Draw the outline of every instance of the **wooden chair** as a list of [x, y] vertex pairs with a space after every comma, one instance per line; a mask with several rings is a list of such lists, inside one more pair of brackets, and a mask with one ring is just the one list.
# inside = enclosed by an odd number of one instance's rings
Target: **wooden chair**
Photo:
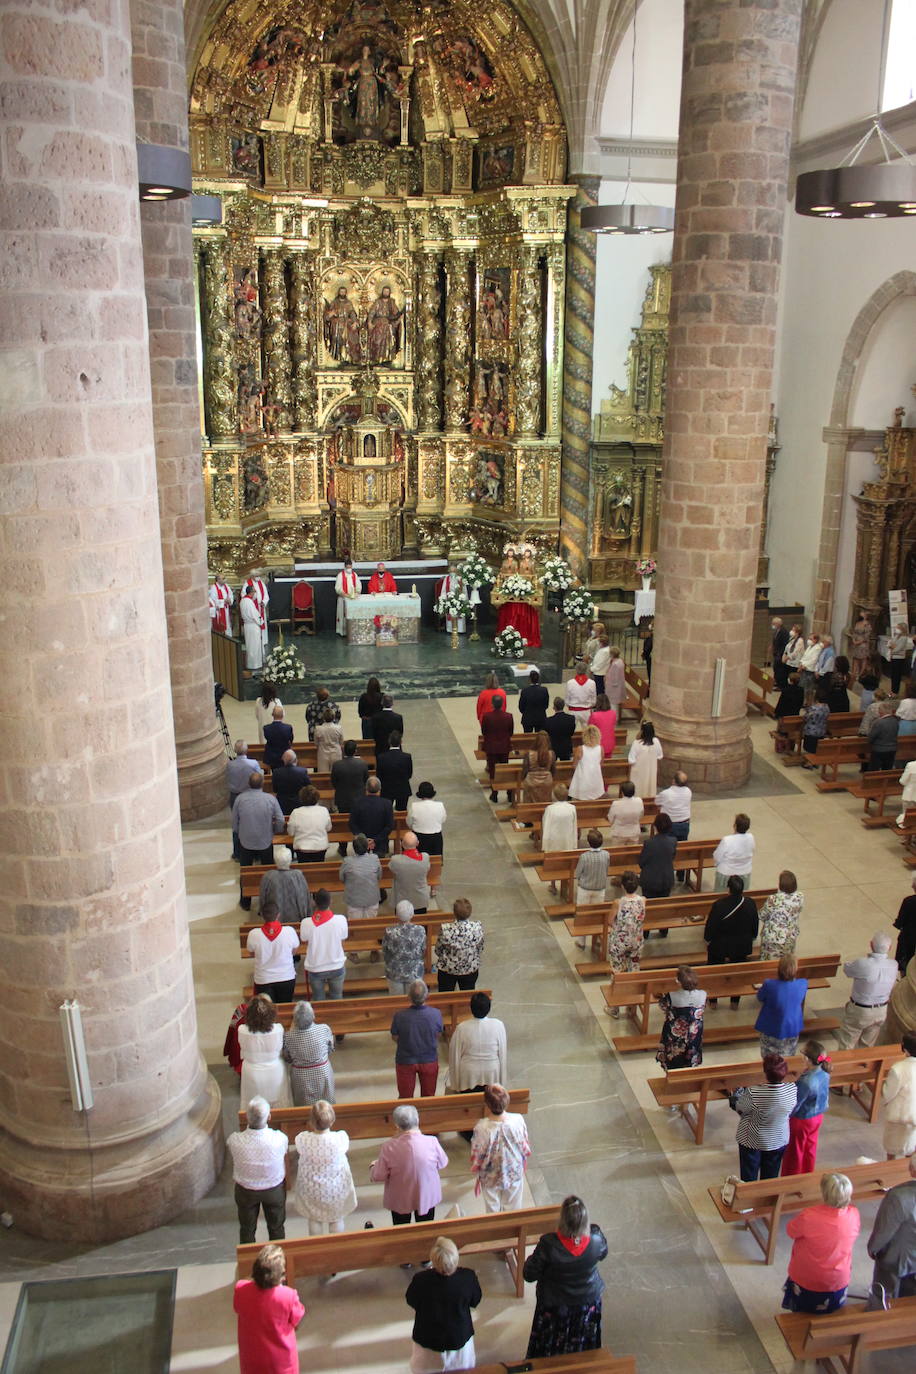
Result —
[[311, 635], [315, 635], [316, 627], [313, 589], [307, 581], [301, 580], [293, 586], [291, 603], [292, 611], [293, 634], [298, 635], [304, 632]]

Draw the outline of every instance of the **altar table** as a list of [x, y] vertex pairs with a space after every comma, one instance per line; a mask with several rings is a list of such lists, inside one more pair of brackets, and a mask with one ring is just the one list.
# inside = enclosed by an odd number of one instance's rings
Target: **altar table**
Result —
[[540, 624], [538, 610], [528, 603], [519, 601], [506, 602], [499, 608], [497, 624], [497, 633], [511, 626], [519, 631], [525, 640], [527, 648], [541, 648]]
[[382, 616], [389, 617], [394, 621], [399, 642], [418, 642], [421, 605], [419, 594], [410, 593], [398, 594], [380, 593], [375, 595], [365, 594], [355, 598], [347, 598], [345, 602], [347, 625], [347, 642], [351, 644], [374, 644], [376, 635], [376, 617]]

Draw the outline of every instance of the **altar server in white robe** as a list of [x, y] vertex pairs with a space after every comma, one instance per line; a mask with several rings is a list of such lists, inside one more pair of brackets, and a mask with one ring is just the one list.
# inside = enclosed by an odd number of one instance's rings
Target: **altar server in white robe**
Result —
[[247, 587], [251, 589], [254, 597], [259, 605], [262, 618], [262, 635], [263, 649], [266, 654], [268, 646], [268, 620], [267, 609], [270, 597], [267, 585], [261, 578], [249, 578]]
[[230, 637], [232, 632], [231, 625], [230, 611], [234, 603], [234, 595], [232, 589], [221, 577], [217, 576], [213, 585], [209, 588], [208, 597], [210, 608], [211, 629]]
[[263, 624], [264, 618], [261, 605], [253, 591], [247, 587], [239, 602], [240, 615], [244, 639], [246, 668], [252, 671], [262, 668], [264, 658]]
[[[448, 574], [443, 580], [440, 592], [439, 605], [440, 612], [445, 598], [452, 594], [466, 594], [463, 581], [458, 571], [456, 564], [450, 562]], [[457, 621], [458, 633], [463, 634], [466, 630], [465, 616], [460, 616]], [[446, 629], [450, 634], [454, 626], [454, 618], [446, 615]]]
[[362, 587], [361, 580], [353, 569], [352, 560], [345, 561], [343, 570], [337, 575], [335, 582], [335, 591], [337, 595], [336, 624], [336, 632], [342, 636], [346, 636], [347, 631], [346, 612], [346, 599], [358, 597], [361, 593]]

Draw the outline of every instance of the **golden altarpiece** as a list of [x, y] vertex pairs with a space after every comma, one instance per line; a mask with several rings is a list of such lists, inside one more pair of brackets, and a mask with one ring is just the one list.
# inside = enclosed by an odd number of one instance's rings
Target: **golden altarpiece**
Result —
[[220, 197], [222, 222], [195, 228], [202, 341], [203, 464], [211, 567], [228, 575], [351, 550], [356, 559], [442, 553], [472, 546], [495, 562], [508, 537], [553, 550], [559, 524], [561, 387], [566, 225], [565, 134], [550, 77], [531, 35], [506, 0], [413, 4], [367, 0], [272, 5], [230, 0], [202, 43], [191, 88], [191, 142], [196, 191]]
[[856, 556], [849, 619], [851, 627], [863, 612], [870, 617], [873, 625], [880, 630], [888, 625], [888, 589], [906, 589], [911, 607], [916, 599], [916, 429], [903, 427], [904, 406], [895, 411], [895, 423], [886, 429], [883, 446], [874, 452], [878, 473], [875, 480], [864, 483], [860, 495], [853, 497], [857, 518]]

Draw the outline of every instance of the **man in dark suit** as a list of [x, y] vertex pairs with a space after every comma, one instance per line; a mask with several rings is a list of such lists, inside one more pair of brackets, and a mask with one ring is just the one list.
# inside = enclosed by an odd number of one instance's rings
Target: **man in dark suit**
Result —
[[[514, 717], [505, 710], [505, 698], [500, 694], [494, 694], [492, 701], [492, 709], [484, 714], [481, 721], [481, 730], [488, 772], [491, 783], [490, 800], [494, 802], [498, 800], [498, 793], [495, 787], [495, 764], [508, 762], [514, 725]], [[507, 800], [511, 804], [513, 795], [510, 790], [507, 794]]]
[[[330, 777], [334, 793], [334, 807], [337, 812], [349, 813], [357, 800], [363, 797], [369, 774], [368, 766], [357, 752], [357, 741], [349, 740], [344, 743], [342, 758], [332, 764]], [[340, 856], [345, 858], [347, 851], [347, 843], [339, 843], [338, 850]]]
[[401, 749], [401, 733], [393, 729], [389, 737], [389, 748], [377, 758], [376, 770], [381, 786], [381, 795], [391, 800], [396, 810], [405, 810], [412, 792], [410, 784], [413, 768], [412, 755]]
[[771, 663], [776, 686], [781, 690], [786, 687], [790, 669], [782, 660], [790, 635], [789, 630], [785, 627], [781, 618], [775, 617], [771, 623]]
[[377, 777], [371, 776], [368, 780], [365, 794], [354, 801], [349, 811], [351, 833], [355, 835], [361, 833], [373, 844], [374, 851], [380, 859], [388, 854], [389, 837], [394, 825], [394, 812], [392, 802], [388, 799], [381, 796], [381, 786]]
[[572, 741], [577, 725], [575, 718], [565, 710], [565, 698], [557, 696], [553, 700], [554, 714], [547, 718], [544, 728], [550, 737], [552, 748], [558, 760], [569, 761], [572, 757]]
[[265, 742], [264, 765], [272, 769], [281, 764], [283, 754], [292, 747], [293, 739], [293, 727], [284, 721], [284, 710], [282, 706], [278, 705], [273, 708], [273, 721], [263, 728]]
[[519, 709], [523, 731], [528, 733], [543, 730], [546, 726], [549, 697], [548, 690], [540, 685], [540, 676], [538, 670], [532, 670], [529, 675], [529, 685], [522, 690], [519, 696]]
[[397, 730], [403, 738], [404, 728], [403, 716], [393, 710], [393, 698], [387, 694], [382, 697], [382, 709], [372, 719], [373, 736], [375, 741], [377, 757], [388, 749], [390, 735], [393, 730]]
[[308, 784], [309, 776], [308, 770], [298, 764], [297, 756], [291, 748], [284, 752], [280, 764], [272, 769], [271, 778], [274, 793], [284, 814], [288, 816], [293, 809], [300, 805], [299, 791]]

